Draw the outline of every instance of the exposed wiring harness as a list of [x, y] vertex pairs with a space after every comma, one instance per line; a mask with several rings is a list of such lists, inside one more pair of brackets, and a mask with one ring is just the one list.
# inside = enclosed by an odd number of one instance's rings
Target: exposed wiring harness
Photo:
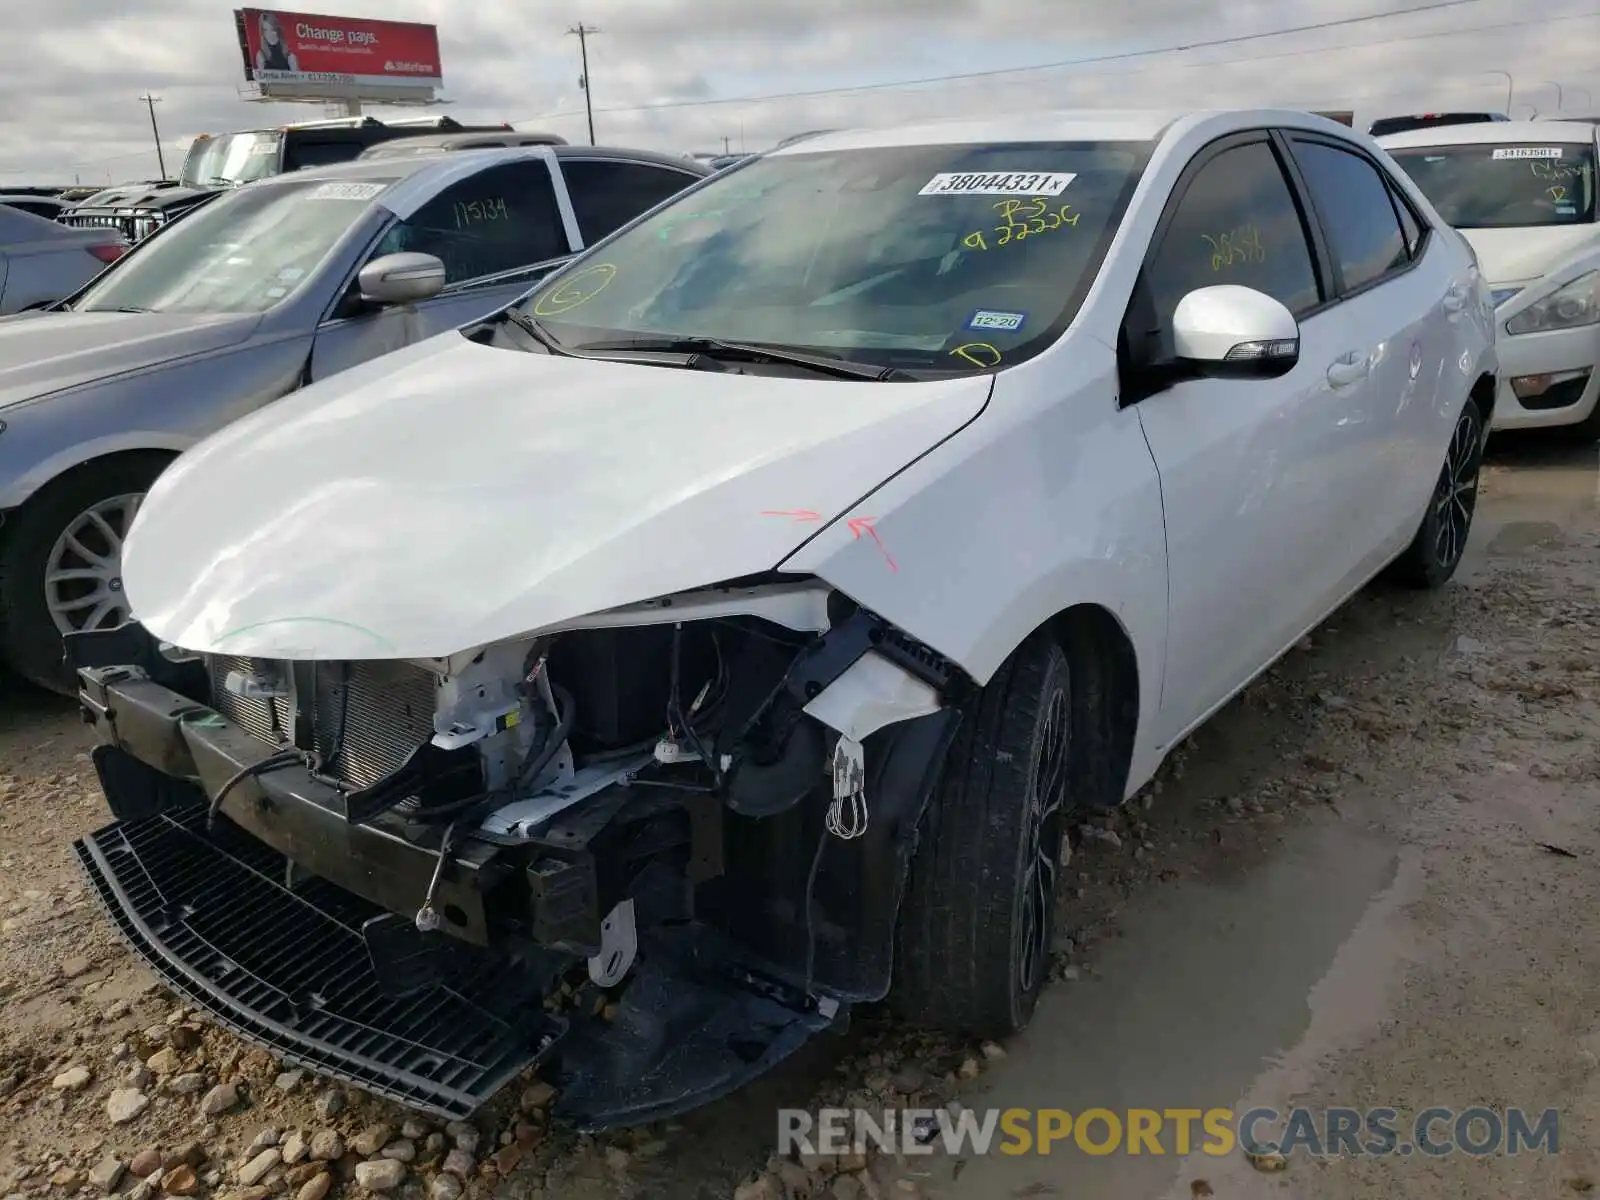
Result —
[[[431, 806], [420, 806], [407, 814], [409, 820], [422, 824], [446, 824], [438, 848], [435, 868], [421, 906], [414, 918], [416, 929], [425, 933], [438, 929], [441, 922], [435, 901], [447, 867], [463, 832], [474, 824], [483, 812], [509, 800], [540, 777], [566, 743], [575, 722], [576, 704], [569, 691], [549, 680], [550, 692], [555, 701], [556, 721], [536, 752], [531, 753], [519, 767], [516, 778], [510, 785]], [[537, 678], [537, 667], [528, 677], [529, 682]]]
[[[668, 701], [668, 735], [675, 738], [680, 732], [713, 776], [713, 790], [720, 790], [724, 782], [724, 774], [719, 763], [694, 727], [693, 720], [696, 716], [709, 716], [721, 703], [726, 694], [726, 669], [718, 639], [712, 635], [718, 665], [716, 679], [706, 682], [687, 712], [682, 709], [681, 688], [681, 669], [682, 623], [674, 624], [670, 671], [670, 683]], [[717, 687], [717, 693], [711, 704], [705, 704], [712, 687]]]
[[214, 831], [224, 800], [243, 781], [273, 771], [296, 765], [310, 765], [310, 756], [305, 752], [295, 748], [285, 748], [277, 751], [260, 760], [240, 768], [222, 784], [212, 798], [207, 811], [206, 827], [208, 832]]

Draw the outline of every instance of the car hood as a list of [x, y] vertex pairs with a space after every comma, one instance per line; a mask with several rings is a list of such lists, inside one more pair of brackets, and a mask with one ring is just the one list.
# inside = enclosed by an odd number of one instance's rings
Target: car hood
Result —
[[1561, 266], [1569, 259], [1587, 249], [1600, 248], [1600, 224], [1504, 229], [1465, 229], [1460, 231], [1476, 252], [1483, 275], [1492, 287], [1527, 284]]
[[144, 182], [138, 182], [108, 188], [94, 194], [79, 202], [82, 207], [89, 208], [115, 207], [120, 208], [164, 208], [173, 203], [185, 201], [210, 194], [209, 190]]
[[225, 315], [92, 312], [28, 313], [0, 319], [0, 410], [99, 380], [235, 344], [247, 338], [261, 318], [256, 314]]
[[896, 383], [746, 375], [584, 360], [485, 347], [452, 332], [357, 367], [260, 410], [194, 447], [162, 476], [144, 503], [124, 551], [124, 581], [135, 615], [155, 636], [189, 650], [296, 659], [441, 658], [605, 609], [771, 570], [831, 518], [848, 514], [863, 495], [979, 415], [989, 398], [990, 376]]

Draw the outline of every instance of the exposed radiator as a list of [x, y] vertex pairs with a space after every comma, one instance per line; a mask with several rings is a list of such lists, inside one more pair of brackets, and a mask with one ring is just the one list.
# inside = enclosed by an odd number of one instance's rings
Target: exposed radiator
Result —
[[[355, 787], [368, 787], [400, 766], [418, 745], [431, 737], [437, 677], [423, 669], [407, 663], [365, 661], [346, 663], [317, 663], [311, 713], [317, 752], [326, 759], [337, 754], [327, 766], [329, 774]], [[216, 711], [265, 742], [275, 745], [295, 729], [290, 701], [240, 698], [223, 685], [230, 671], [252, 672], [257, 669], [256, 659], [210, 655], [208, 662]]]

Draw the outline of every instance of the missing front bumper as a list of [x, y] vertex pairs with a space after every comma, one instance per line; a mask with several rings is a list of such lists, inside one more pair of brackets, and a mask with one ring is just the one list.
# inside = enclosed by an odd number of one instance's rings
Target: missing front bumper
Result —
[[[436, 854], [380, 826], [347, 820], [336, 795], [298, 767], [246, 781], [227, 796], [216, 828], [206, 829], [206, 799], [243, 764], [261, 757], [261, 744], [208, 708], [137, 672], [92, 667], [81, 672], [85, 712], [101, 736], [93, 758], [113, 814], [123, 819], [78, 842], [75, 849], [99, 899], [128, 943], [177, 993], [244, 1038], [290, 1061], [443, 1119], [463, 1119], [532, 1065], [560, 1088], [555, 1116], [589, 1130], [668, 1118], [725, 1095], [765, 1072], [842, 1014], [838, 1004], [815, 1002], [701, 922], [669, 925], [640, 938], [639, 958], [625, 982], [609, 992], [603, 1016], [587, 994], [567, 1019], [546, 1013], [545, 1001], [562, 970], [581, 960], [569, 953], [490, 936], [504, 880], [524, 873], [490, 845], [470, 841], [454, 859], [441, 900], [464, 914], [459, 936], [417, 935], [394, 915], [413, 910], [436, 863]], [[434, 959], [397, 995], [391, 939], [372, 937], [379, 925]], [[561, 926], [558, 909], [571, 900], [552, 889], [549, 908], [532, 907], [528, 928]]]

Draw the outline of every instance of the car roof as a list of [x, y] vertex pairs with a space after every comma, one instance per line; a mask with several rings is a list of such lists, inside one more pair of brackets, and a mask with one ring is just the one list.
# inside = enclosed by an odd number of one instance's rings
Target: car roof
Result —
[[547, 147], [557, 159], [600, 159], [639, 162], [708, 175], [714, 173], [706, 163], [671, 154], [632, 148], [577, 145], [569, 144]]
[[1428, 128], [1387, 135], [1378, 139], [1379, 145], [1387, 149], [1452, 145], [1511, 144], [1522, 142], [1563, 142], [1593, 144], [1597, 133], [1594, 125], [1577, 121], [1536, 121], [1489, 122]]
[[1187, 130], [1199, 125], [1231, 125], [1240, 129], [1263, 125], [1307, 128], [1350, 137], [1352, 128], [1305, 110], [1277, 108], [1215, 109], [1077, 110], [1069, 109], [1013, 114], [1004, 117], [950, 118], [899, 126], [823, 132], [765, 152], [763, 158], [833, 151], [960, 143], [1065, 142], [1147, 142], [1159, 140], [1181, 124]]
[[[443, 156], [418, 155], [379, 159], [353, 159], [339, 163], [306, 167], [266, 177], [245, 186], [269, 185], [313, 181], [341, 182], [384, 181], [397, 181], [427, 170]], [[501, 149], [497, 152], [515, 154], [518, 150], [538, 149], [534, 147]]]
[[475, 143], [490, 143], [481, 148], [496, 148], [492, 143], [498, 140], [499, 145], [564, 144], [564, 139], [554, 142], [560, 135], [539, 131], [497, 130], [441, 132], [386, 140], [367, 148], [364, 153], [374, 158], [394, 154], [422, 153], [429, 149], [465, 146], [476, 148]]
[[765, 158], [831, 151], [955, 143], [996, 143], [1038, 141], [1148, 141], [1157, 137], [1178, 118], [1187, 114], [1179, 110], [1061, 110], [1008, 115], [1004, 120], [991, 117], [938, 119], [884, 128], [849, 129], [824, 132], [766, 151]]
[[338, 164], [304, 168], [248, 183], [246, 189], [319, 182], [384, 183], [390, 185], [372, 201], [406, 219], [443, 188], [497, 163], [555, 158], [596, 159], [649, 163], [696, 175], [711, 175], [711, 168], [658, 152], [612, 147], [529, 145], [479, 148], [353, 160]]

